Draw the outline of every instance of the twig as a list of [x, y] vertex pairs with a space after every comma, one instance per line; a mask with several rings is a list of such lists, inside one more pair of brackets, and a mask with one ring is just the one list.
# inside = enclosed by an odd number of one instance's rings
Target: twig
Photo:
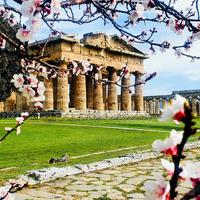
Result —
[[0, 138], [0, 142], [1, 142], [6, 139], [7, 136], [17, 129], [17, 127], [21, 126], [24, 122], [25, 121], [31, 116], [35, 113], [36, 113], [36, 110], [34, 110], [31, 114], [24, 118], [24, 121], [22, 123], [18, 123], [15, 127], [8, 131], [7, 132], [4, 136]]

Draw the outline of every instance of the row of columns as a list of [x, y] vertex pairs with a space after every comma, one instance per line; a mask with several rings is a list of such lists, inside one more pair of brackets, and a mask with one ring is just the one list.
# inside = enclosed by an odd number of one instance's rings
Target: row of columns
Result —
[[[161, 114], [161, 109], [163, 109], [164, 108], [166, 103], [170, 101], [170, 99], [147, 99], [149, 100], [144, 100], [144, 111], [146, 111], [148, 113], [152, 115], [157, 115]], [[192, 112], [197, 113], [195, 114], [200, 115], [200, 101], [194, 97], [195, 98], [192, 98], [188, 99], [189, 102], [192, 109]]]
[[[46, 88], [45, 94], [44, 110], [59, 110], [63, 112], [68, 112], [69, 107], [74, 108], [77, 110], [86, 110], [87, 108], [101, 111], [105, 110], [109, 110], [118, 111], [116, 110], [131, 111], [132, 109], [131, 94], [128, 87], [131, 83], [130, 76], [127, 78], [123, 77], [122, 80], [121, 96], [120, 99], [122, 108], [118, 109], [118, 101], [117, 88], [116, 84], [112, 83], [105, 84], [100, 81], [92, 79], [91, 74], [85, 75], [80, 74], [77, 76], [72, 75], [68, 81], [68, 75], [59, 74], [57, 79], [51, 80], [44, 79], [44, 83]], [[12, 95], [4, 102], [6, 103], [0, 102], [0, 111], [12, 111], [16, 110], [18, 111], [29, 110], [33, 108], [32, 102], [27, 102], [26, 98], [21, 95], [22, 94], [12, 93]], [[143, 111], [143, 92], [142, 85], [137, 85], [135, 88], [134, 110]], [[108, 73], [109, 71], [108, 78], [111, 81], [115, 81], [117, 77], [117, 72], [112, 68], [108, 68]], [[140, 73], [135, 76], [135, 83], [137, 83], [141, 80]], [[98, 70], [98, 78], [102, 80], [102, 72]]]
[[[86, 110], [87, 108], [100, 111], [105, 110], [109, 110], [118, 111], [118, 100], [117, 89], [116, 84], [112, 83], [108, 83], [108, 86], [101, 82], [97, 80], [92, 79], [90, 75], [79, 74], [78, 76], [72, 75], [70, 83], [69, 92], [68, 91], [68, 76], [59, 76], [57, 80], [57, 110], [66, 111], [68, 110], [68, 106], [76, 109], [77, 110]], [[123, 77], [122, 80], [122, 84], [123, 86], [121, 90], [121, 110], [127, 111], [131, 111], [131, 95], [128, 87], [130, 84], [130, 77], [127, 78]], [[53, 82], [50, 80], [45, 80], [45, 85], [46, 89], [45, 96], [46, 97], [45, 102], [45, 109], [50, 110], [54, 109], [53, 85], [52, 86]], [[142, 85], [137, 85], [135, 89], [135, 110], [143, 111], [143, 92]], [[108, 75], [110, 81], [115, 81], [117, 76], [117, 72], [111, 67], [109, 70], [109, 77]], [[139, 72], [137, 77], [136, 75], [136, 83], [138, 83], [141, 78]], [[102, 80], [102, 72], [98, 70], [98, 78]]]

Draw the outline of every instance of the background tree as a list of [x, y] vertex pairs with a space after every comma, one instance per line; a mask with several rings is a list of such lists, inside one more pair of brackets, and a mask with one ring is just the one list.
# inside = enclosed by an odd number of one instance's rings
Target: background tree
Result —
[[[0, 91], [0, 101], [4, 101], [7, 97], [9, 97], [12, 90], [17, 90], [11, 82], [11, 78], [12, 79], [14, 74], [18, 74], [19, 72], [20, 67], [19, 62], [19, 55], [17, 54], [15, 49], [7, 42], [6, 44], [2, 44], [2, 46], [0, 49], [0, 86], [1, 84]], [[1, 18], [0, 19], [0, 29], [4, 34], [8, 36], [15, 41], [16, 41], [16, 33], [19, 27], [17, 29], [17, 26], [13, 27], [11, 27], [9, 23], [5, 20]], [[2, 43], [4, 43], [3, 40]]]

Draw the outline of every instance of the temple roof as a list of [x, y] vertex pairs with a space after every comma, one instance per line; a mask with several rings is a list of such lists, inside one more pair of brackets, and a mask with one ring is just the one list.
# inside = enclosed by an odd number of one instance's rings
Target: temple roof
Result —
[[84, 34], [83, 39], [81, 39], [81, 41], [84, 45], [93, 46], [93, 47], [105, 49], [109, 51], [118, 52], [123, 54], [127, 54], [132, 55], [143, 58], [148, 58], [147, 54], [144, 53], [134, 47], [126, 41], [116, 35], [106, 35], [102, 33], [86, 33], [88, 34]]
[[78, 35], [68, 34], [64, 35], [62, 34], [58, 36], [42, 40], [32, 43], [31, 46], [36, 44], [40, 44], [45, 43], [48, 39], [48, 42], [55, 42], [60, 40], [69, 42], [74, 43], [78, 43], [81, 45], [93, 47], [93, 48], [104, 49], [107, 51], [117, 52], [121, 54], [126, 54], [138, 57], [145, 59], [148, 58], [147, 54], [146, 54], [129, 44], [124, 40], [118, 36], [116, 35], [106, 35], [102, 33], [85, 33], [82, 39], [78, 39], [77, 36]]

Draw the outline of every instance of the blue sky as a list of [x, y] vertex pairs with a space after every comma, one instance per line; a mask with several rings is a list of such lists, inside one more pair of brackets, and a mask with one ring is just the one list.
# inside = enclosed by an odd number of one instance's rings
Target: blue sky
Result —
[[[136, 47], [149, 55], [149, 59], [145, 60], [144, 64], [146, 72], [157, 72], [158, 76], [152, 80], [147, 83], [144, 87], [144, 94], [149, 95], [170, 94], [173, 90], [196, 89], [200, 89], [200, 61], [198, 60], [192, 63], [190, 59], [182, 57], [183, 58], [178, 58], [175, 56], [173, 51], [169, 51], [162, 53], [158, 51], [155, 55], [151, 55], [151, 52], [149, 52], [149, 46], [145, 45], [136, 45]], [[78, 37], [82, 37], [83, 34], [89, 32], [102, 32], [106, 34], [114, 34], [119, 33], [109, 24], [105, 26], [102, 21], [99, 21], [94, 23], [88, 24], [82, 26], [70, 23], [61, 23], [57, 25], [58, 30], [61, 30], [66, 33], [71, 33], [78, 34]], [[162, 26], [158, 24], [157, 28], [160, 34], [155, 38], [161, 41], [168, 40], [172, 42], [172, 45], [174, 42], [178, 42], [178, 44], [182, 44], [187, 37], [186, 33], [182, 36], [176, 36], [173, 32]], [[35, 37], [35, 39], [43, 39], [47, 37], [49, 33], [48, 29], [44, 25], [39, 33]], [[198, 40], [195, 44], [191, 53], [198, 55], [200, 55], [200, 43]], [[131, 27], [132, 30], [138, 32], [144, 29], [144, 25], [139, 25], [137, 28]], [[183, 7], [187, 5], [190, 0], [186, 1], [181, 1], [181, 6]], [[78, 11], [75, 13], [79, 15], [81, 11]], [[146, 28], [147, 30], [152, 26], [147, 26]], [[1, 4], [2, 0], [0, 0]]]
[[[173, 90], [196, 89], [200, 89], [200, 61], [196, 60], [193, 64], [189, 58], [183, 58], [185, 57], [178, 58], [175, 56], [173, 51], [169, 51], [162, 53], [159, 51], [153, 56], [149, 50], [149, 46], [145, 45], [136, 45], [137, 48], [148, 54], [149, 54], [149, 59], [144, 60], [145, 72], [157, 72], [158, 76], [147, 83], [144, 87], [144, 94], [149, 95], [170, 94]], [[100, 22], [95, 23], [82, 26], [78, 26], [74, 24], [64, 24], [62, 23], [57, 27], [62, 30], [66, 33], [73, 33], [78, 34], [79, 37], [82, 37], [83, 34], [89, 32], [102, 32], [106, 34], [113, 34], [118, 33], [113, 27], [109, 25], [105, 26]], [[162, 31], [160, 39], [165, 40], [165, 37], [172, 42], [176, 40], [180, 40], [180, 45], [184, 41], [182, 36], [176, 36], [171, 32], [166, 29]], [[197, 55], [200, 54], [200, 44], [198, 41], [193, 48], [192, 54], [193, 53]], [[40, 31], [36, 38], [45, 38], [48, 32], [45, 27], [45, 29]]]

